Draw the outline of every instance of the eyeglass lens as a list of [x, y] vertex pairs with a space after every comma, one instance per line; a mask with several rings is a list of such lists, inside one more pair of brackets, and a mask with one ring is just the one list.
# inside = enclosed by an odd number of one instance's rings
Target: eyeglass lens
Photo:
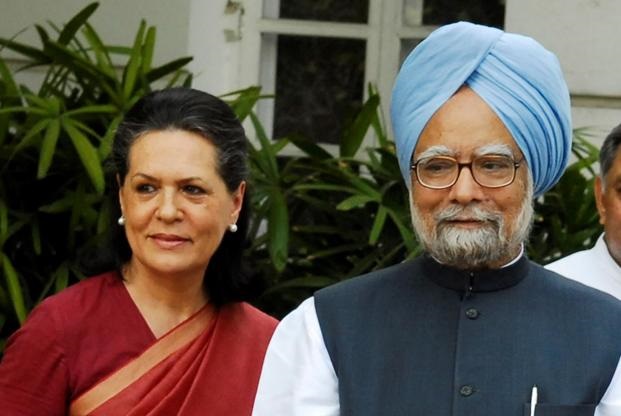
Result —
[[500, 155], [486, 155], [475, 158], [471, 163], [460, 163], [452, 157], [438, 156], [421, 159], [414, 164], [418, 180], [424, 186], [435, 188], [451, 187], [457, 180], [462, 168], [467, 166], [470, 170], [475, 181], [482, 186], [489, 187], [500, 187], [508, 185], [514, 180], [515, 174], [516, 164], [512, 158]]

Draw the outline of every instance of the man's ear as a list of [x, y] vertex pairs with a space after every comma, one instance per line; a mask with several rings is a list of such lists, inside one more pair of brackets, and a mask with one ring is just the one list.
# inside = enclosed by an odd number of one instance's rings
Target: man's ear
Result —
[[605, 192], [605, 187], [602, 180], [601, 176], [597, 175], [595, 179], [594, 184], [594, 188], [595, 200], [597, 208], [599, 215], [599, 222], [601, 225], [605, 225], [606, 219], [606, 208], [603, 200]]

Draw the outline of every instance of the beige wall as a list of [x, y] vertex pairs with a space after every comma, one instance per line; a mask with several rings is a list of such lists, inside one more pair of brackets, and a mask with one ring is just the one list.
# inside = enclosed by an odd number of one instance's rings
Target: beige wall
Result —
[[[194, 58], [189, 67], [194, 75], [194, 86], [214, 94], [222, 94], [250, 86], [240, 80], [240, 73], [243, 65], [247, 65], [242, 58], [239, 37], [244, 35], [244, 20], [240, 10], [233, 8], [227, 9], [227, 0], [190, 0], [190, 7], [191, 11], [188, 47], [189, 52]], [[260, 65], [257, 61], [254, 65]]]
[[569, 85], [573, 93], [585, 95], [621, 96], [621, 58], [619, 42], [621, 38], [621, 0], [508, 0], [507, 5], [506, 24], [507, 30], [520, 32], [533, 36], [558, 55], [564, 70]]
[[621, 0], [507, 0], [506, 15], [506, 30], [525, 34], [534, 37], [558, 56], [572, 95], [572, 102], [574, 127], [590, 127], [595, 136], [593, 141], [598, 145], [610, 129], [621, 122], [621, 56], [620, 52], [621, 25], [619, 20], [621, 16]]
[[[558, 55], [572, 93], [574, 127], [591, 127], [595, 135], [594, 140], [597, 144], [610, 129], [621, 122], [621, 56], [619, 52], [621, 0], [506, 0], [506, 30], [531, 35]], [[195, 75], [195, 87], [219, 94], [248, 86], [242, 84], [240, 75], [244, 65], [259, 65], [259, 62], [247, 62], [241, 53], [240, 42], [234, 39], [235, 34], [244, 35], [244, 29], [249, 22], [237, 13], [226, 13], [227, 0], [101, 0], [99, 8], [92, 17], [92, 22], [106, 43], [130, 45], [141, 19], [158, 28], [155, 59], [157, 64], [186, 55], [195, 56], [190, 68]], [[26, 28], [16, 39], [25, 43], [35, 42], [38, 38], [32, 24], [36, 22], [43, 23], [48, 20], [61, 25], [89, 2], [85, 0], [0, 0], [0, 37], [11, 37]], [[37, 78], [37, 74], [32, 72], [21, 75], [24, 81]], [[2, 51], [3, 57], [10, 57], [10, 52]]]
[[[149, 24], [157, 27], [155, 62], [160, 63], [188, 54], [187, 45], [190, 15], [190, 0], [101, 0], [99, 7], [91, 18], [91, 22], [106, 44], [131, 45], [142, 18]], [[49, 27], [44, 23], [48, 20], [58, 25], [65, 23], [81, 9], [91, 2], [83, 0], [0, 0], [0, 36], [9, 38], [26, 29], [16, 40], [26, 43], [38, 42], [38, 36], [33, 26], [34, 22]], [[12, 56], [3, 50], [3, 56]]]
[[[101, 0], [100, 5], [90, 20], [104, 41], [113, 45], [131, 45], [142, 18], [149, 24], [157, 28], [155, 63], [161, 63], [184, 56], [194, 56], [189, 66], [194, 75], [194, 86], [216, 94], [224, 93], [248, 86], [239, 84], [239, 74], [241, 67], [239, 42], [234, 37], [241, 34], [240, 11], [226, 10], [227, 0]], [[91, 1], [84, 0], [0, 0], [0, 37], [10, 38], [19, 33], [17, 41], [28, 44], [38, 44], [38, 36], [32, 24], [37, 23], [44, 25], [47, 20], [61, 26]], [[17, 79], [29, 85], [36, 85], [41, 78], [41, 70], [35, 69], [20, 73]], [[3, 57], [11, 59], [18, 55], [6, 50], [1, 52]]]

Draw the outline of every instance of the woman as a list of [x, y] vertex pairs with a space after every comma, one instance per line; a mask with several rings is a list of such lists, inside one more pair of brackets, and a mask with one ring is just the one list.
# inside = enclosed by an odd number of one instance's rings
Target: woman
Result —
[[116, 133], [111, 159], [116, 207], [119, 213], [114, 239], [115, 259], [106, 273], [85, 280], [42, 302], [32, 313], [22, 328], [10, 338], [0, 369], [0, 407], [2, 415], [250, 415], [265, 350], [277, 321], [243, 302], [253, 285], [239, 272], [247, 222], [244, 204], [247, 176], [245, 135], [242, 127], [227, 104], [208, 94], [191, 89], [175, 88], [151, 93], [139, 101], [128, 113]]

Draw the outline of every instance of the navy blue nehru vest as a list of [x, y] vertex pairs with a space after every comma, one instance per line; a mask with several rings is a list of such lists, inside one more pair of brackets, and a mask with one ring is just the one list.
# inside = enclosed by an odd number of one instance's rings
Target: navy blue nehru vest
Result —
[[315, 305], [324, 340], [337, 375], [342, 416], [526, 416], [533, 386], [537, 384], [539, 395], [536, 416], [579, 416], [592, 415], [608, 386], [621, 355], [621, 303], [611, 296], [564, 278], [533, 263], [524, 257], [511, 266], [498, 270], [471, 272], [444, 267], [425, 255], [414, 260], [322, 289], [315, 294]]

